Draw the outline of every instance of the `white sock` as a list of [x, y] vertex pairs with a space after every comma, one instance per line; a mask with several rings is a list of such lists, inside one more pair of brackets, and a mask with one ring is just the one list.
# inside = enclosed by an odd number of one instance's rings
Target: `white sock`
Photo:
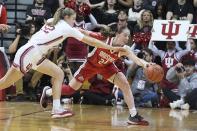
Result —
[[60, 100], [61, 99], [54, 99], [53, 102], [53, 109], [55, 110], [60, 108], [61, 107]]
[[48, 96], [52, 96], [52, 88], [46, 90], [46, 95]]
[[134, 107], [130, 109], [129, 110], [131, 117], [134, 117], [137, 113], [136, 108]]

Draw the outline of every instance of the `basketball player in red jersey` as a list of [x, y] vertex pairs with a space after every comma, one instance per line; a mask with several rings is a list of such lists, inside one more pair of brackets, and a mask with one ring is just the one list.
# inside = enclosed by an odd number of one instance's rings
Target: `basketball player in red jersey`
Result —
[[[129, 108], [129, 112], [130, 112], [128, 123], [130, 124], [141, 125], [148, 125], [148, 122], [141, 117], [137, 112], [135, 107], [134, 102], [133, 96], [131, 91], [130, 86], [124, 74], [118, 70], [118, 69], [113, 62], [120, 58], [120, 56], [126, 56], [133, 61], [144, 68], [146, 68], [146, 67], [149, 63], [143, 60], [138, 58], [131, 50], [128, 46], [125, 46], [129, 39], [130, 33], [129, 29], [126, 27], [121, 29], [117, 33], [115, 37], [109, 37], [105, 40], [106, 44], [111, 45], [116, 47], [120, 47], [124, 46], [125, 52], [123, 53], [118, 53], [108, 50], [99, 48], [95, 48], [89, 55], [86, 61], [83, 63], [75, 74], [73, 79], [70, 81], [69, 85], [63, 85], [62, 88], [62, 95], [72, 95], [75, 91], [79, 89], [84, 81], [87, 80], [92, 77], [96, 74], [100, 74], [107, 80], [118, 86], [122, 91], [124, 95], [125, 102], [126, 102]], [[47, 96], [53, 95], [52, 94], [52, 89], [50, 88], [44, 88], [40, 103], [42, 107], [46, 107], [47, 103], [46, 104]], [[103, 36], [96, 34], [83, 31], [84, 33], [89, 35], [98, 39], [103, 39]]]

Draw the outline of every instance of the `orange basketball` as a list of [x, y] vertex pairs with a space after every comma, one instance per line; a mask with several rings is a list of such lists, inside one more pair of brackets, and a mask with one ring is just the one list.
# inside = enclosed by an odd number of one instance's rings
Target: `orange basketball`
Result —
[[154, 64], [152, 65], [151, 65], [145, 69], [144, 70], [145, 76], [147, 79], [148, 80], [152, 82], [157, 83], [159, 82], [163, 79], [164, 75], [164, 70], [163, 69], [160, 65]]

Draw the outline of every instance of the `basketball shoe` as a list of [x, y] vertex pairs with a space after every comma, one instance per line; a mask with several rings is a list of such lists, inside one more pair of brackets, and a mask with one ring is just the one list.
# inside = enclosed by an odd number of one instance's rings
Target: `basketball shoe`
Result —
[[40, 100], [40, 106], [44, 109], [48, 106], [49, 96], [48, 98], [46, 92], [49, 88], [50, 89], [52, 88], [48, 86], [45, 86], [43, 89], [42, 94]]
[[183, 103], [184, 105], [184, 100], [182, 99], [174, 101], [173, 102], [169, 104], [171, 108], [171, 109], [180, 108]]
[[146, 126], [149, 125], [149, 122], [145, 120], [144, 119], [144, 118], [137, 113], [134, 117], [131, 117], [131, 115], [129, 116], [128, 121], [127, 123], [131, 125], [142, 125]]
[[53, 109], [51, 114], [51, 118], [55, 119], [56, 118], [61, 118], [73, 116], [74, 114], [72, 111], [68, 110], [66, 110], [62, 107], [58, 109]]
[[182, 104], [180, 108], [183, 110], [189, 110], [190, 107], [188, 103], [184, 104]]

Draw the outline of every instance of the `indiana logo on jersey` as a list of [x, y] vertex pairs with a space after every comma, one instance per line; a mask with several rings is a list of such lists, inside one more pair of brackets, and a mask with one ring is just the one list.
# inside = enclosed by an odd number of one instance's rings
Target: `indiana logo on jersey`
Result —
[[165, 64], [167, 68], [168, 68], [172, 67], [174, 63], [174, 59], [170, 57], [169, 58], [165, 58]]

